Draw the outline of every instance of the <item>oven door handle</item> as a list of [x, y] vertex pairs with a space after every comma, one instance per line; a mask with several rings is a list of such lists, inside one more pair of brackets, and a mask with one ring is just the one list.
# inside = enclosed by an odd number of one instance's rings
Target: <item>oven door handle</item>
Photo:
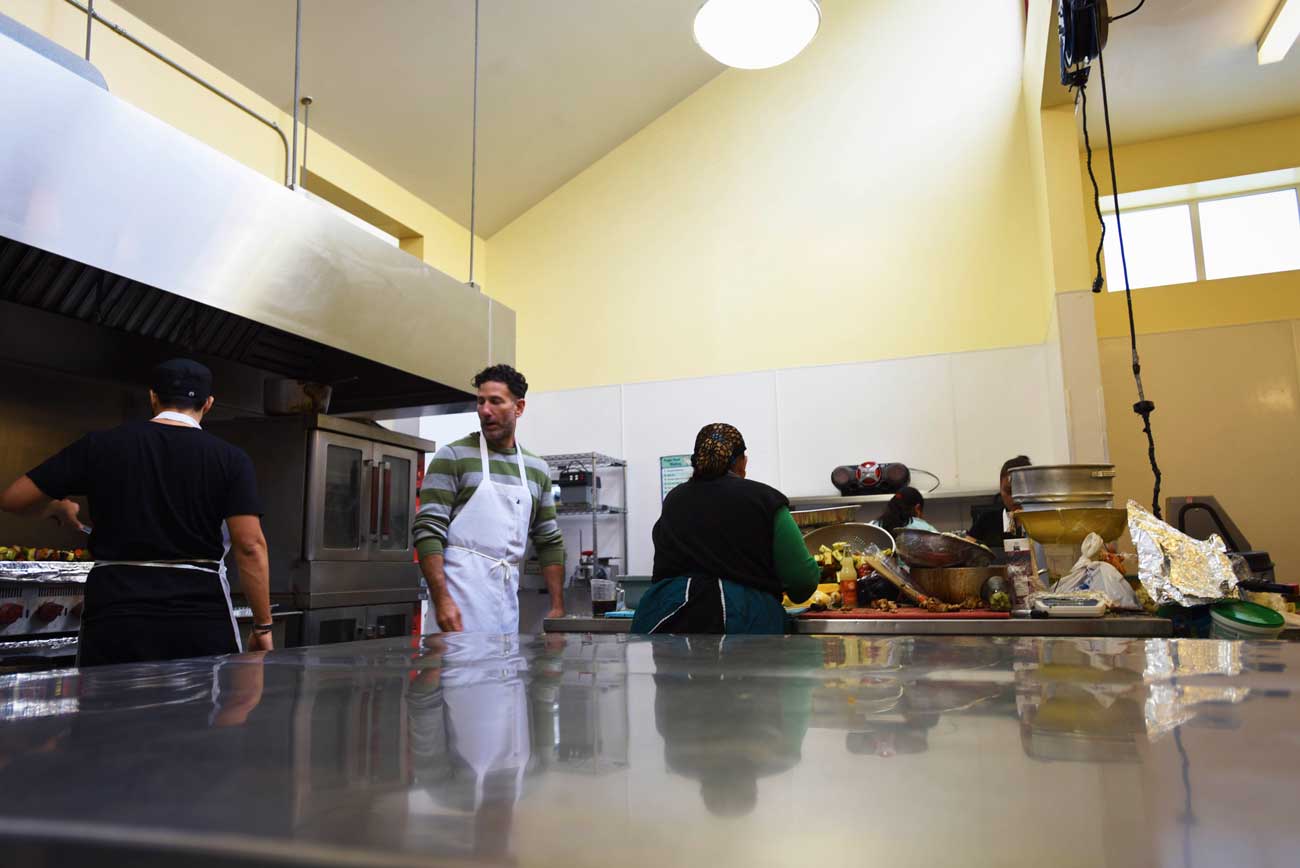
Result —
[[383, 540], [388, 540], [392, 534], [392, 464], [388, 461], [377, 462], [382, 476], [381, 511], [380, 532]]
[[370, 472], [370, 500], [369, 523], [369, 537], [372, 542], [378, 539], [379, 509], [379, 483], [380, 467], [378, 462], [366, 458], [365, 464]]

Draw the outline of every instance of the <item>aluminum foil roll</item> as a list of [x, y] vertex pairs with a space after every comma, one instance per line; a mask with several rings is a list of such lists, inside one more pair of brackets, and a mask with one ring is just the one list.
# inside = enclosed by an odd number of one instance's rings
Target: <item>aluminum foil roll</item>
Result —
[[1215, 602], [1235, 593], [1237, 578], [1222, 541], [1216, 534], [1205, 541], [1196, 540], [1158, 519], [1131, 499], [1127, 505], [1129, 530], [1138, 554], [1140, 581], [1156, 605], [1171, 603], [1192, 606]]

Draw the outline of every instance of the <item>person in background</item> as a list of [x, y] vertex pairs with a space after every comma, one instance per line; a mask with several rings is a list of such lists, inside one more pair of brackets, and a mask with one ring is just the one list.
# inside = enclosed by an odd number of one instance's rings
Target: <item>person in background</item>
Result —
[[1012, 497], [1010, 471], [1016, 468], [1031, 466], [1032, 462], [1026, 455], [1019, 455], [1004, 462], [1000, 472], [999, 493], [993, 497], [989, 507], [980, 512], [967, 534], [971, 538], [998, 552], [1002, 551], [1004, 540], [1018, 538], [1023, 534], [1012, 514], [1018, 509]]
[[509, 365], [494, 365], [475, 376], [480, 431], [437, 449], [423, 480], [413, 531], [421, 570], [428, 585], [438, 627], [444, 632], [518, 633], [518, 591], [520, 568], [530, 536], [536, 550], [552, 602], [548, 618], [563, 617], [563, 568], [565, 553], [553, 498], [550, 471], [544, 460], [519, 446], [516, 439], [517, 420], [524, 412], [528, 385], [524, 376]]
[[938, 532], [937, 528], [924, 519], [924, 497], [916, 488], [908, 486], [901, 489], [889, 500], [880, 516], [873, 523], [891, 532], [900, 529], [914, 529], [932, 532]]
[[[87, 577], [78, 653], [78, 666], [164, 660], [240, 652], [241, 648], [223, 563], [227, 551], [233, 550], [242, 592], [254, 613], [254, 626], [247, 645], [250, 651], [272, 650], [267, 548], [260, 521], [261, 511], [252, 459], [242, 450], [202, 430], [201, 421], [213, 406], [211, 371], [194, 360], [174, 359], [154, 368], [149, 396], [155, 417], [84, 436], [10, 485], [0, 497], [0, 510], [50, 517], [69, 527], [90, 531], [89, 547], [96, 564]], [[66, 498], [87, 495], [94, 529], [81, 524], [78, 504]]]
[[669, 492], [652, 535], [654, 546], [653, 583], [637, 605], [632, 627], [633, 633], [784, 633], [784, 613], [781, 603], [783, 592], [795, 600], [807, 599], [815, 590], [821, 570], [808, 552], [782, 492], [747, 478], [746, 444], [740, 432], [729, 424], [717, 423], [704, 426], [697, 435], [692, 456], [693, 478]]

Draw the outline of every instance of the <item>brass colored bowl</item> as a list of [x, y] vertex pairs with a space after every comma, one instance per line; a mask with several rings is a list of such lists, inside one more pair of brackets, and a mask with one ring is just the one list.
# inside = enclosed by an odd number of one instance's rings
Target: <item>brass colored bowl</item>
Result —
[[991, 567], [928, 568], [912, 568], [911, 575], [913, 582], [926, 594], [949, 604], [959, 604], [970, 598], [980, 598], [983, 586], [988, 579], [997, 576], [1006, 578], [1007, 572], [1005, 567]]
[[1030, 538], [1042, 544], [1080, 544], [1090, 533], [1095, 532], [1106, 542], [1112, 542], [1123, 534], [1127, 524], [1127, 511], [1123, 509], [1101, 508], [1071, 508], [1018, 512], [1016, 516]]

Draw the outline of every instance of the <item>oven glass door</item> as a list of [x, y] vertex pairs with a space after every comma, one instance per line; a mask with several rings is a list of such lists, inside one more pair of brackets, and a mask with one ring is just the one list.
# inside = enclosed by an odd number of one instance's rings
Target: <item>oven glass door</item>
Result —
[[374, 444], [374, 464], [379, 475], [379, 502], [380, 510], [377, 520], [378, 537], [372, 552], [372, 559], [384, 561], [410, 561], [413, 557], [411, 526], [414, 517], [416, 493], [416, 475], [419, 452], [383, 444]]
[[306, 558], [313, 560], [368, 560], [378, 535], [378, 506], [380, 475], [376, 470], [372, 442], [325, 431], [313, 431], [307, 497], [307, 531]]

